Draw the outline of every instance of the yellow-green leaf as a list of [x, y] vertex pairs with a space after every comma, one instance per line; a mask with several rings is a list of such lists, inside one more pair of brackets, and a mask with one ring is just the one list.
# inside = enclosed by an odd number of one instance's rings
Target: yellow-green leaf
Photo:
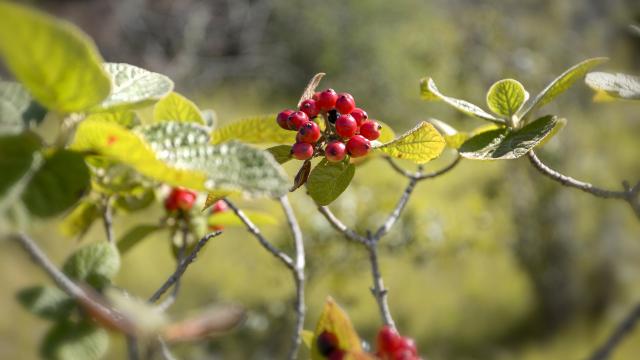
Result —
[[68, 237], [76, 237], [81, 238], [90, 228], [93, 223], [100, 215], [100, 211], [96, 202], [90, 199], [86, 199], [79, 202], [69, 214], [65, 217], [60, 225], [61, 232]]
[[[460, 132], [454, 128], [450, 125], [444, 122], [434, 118], [426, 120], [433, 125], [444, 138], [447, 146], [453, 149], [458, 149], [462, 144], [465, 141], [469, 138], [469, 134], [465, 132]], [[489, 124], [489, 126], [494, 126], [493, 124]]]
[[376, 140], [379, 142], [383, 144], [394, 140], [396, 136], [395, 133], [391, 127], [387, 124], [381, 121], [377, 120], [374, 121], [378, 122], [381, 127], [380, 132], [380, 137]]
[[[245, 226], [243, 222], [231, 211], [227, 211], [223, 212], [218, 212], [209, 216], [207, 222], [209, 226]], [[265, 225], [274, 225], [278, 224], [278, 220], [272, 215], [264, 212], [249, 210], [244, 210], [245, 215], [256, 225], [260, 226]]]
[[211, 133], [212, 143], [216, 144], [232, 140], [240, 141], [245, 143], [258, 144], [272, 143], [281, 144], [292, 144], [295, 142], [296, 132], [285, 130], [279, 127], [276, 121], [276, 115], [266, 115], [242, 119], [220, 127]]
[[321, 315], [316, 326], [313, 339], [311, 343], [311, 360], [322, 360], [327, 359], [319, 351], [317, 341], [318, 336], [325, 331], [335, 335], [338, 340], [338, 348], [345, 352], [352, 352], [357, 353], [362, 352], [361, 341], [348, 316], [342, 308], [341, 309], [330, 296], [326, 301]]
[[487, 104], [490, 110], [499, 115], [507, 117], [510, 117], [515, 114], [529, 97], [529, 94], [521, 83], [513, 79], [503, 79], [493, 84], [490, 88], [487, 94]]
[[193, 122], [205, 125], [205, 122], [199, 109], [194, 103], [185, 97], [175, 92], [172, 92], [161, 100], [155, 105], [153, 117], [155, 122], [164, 121], [170, 121]]
[[78, 28], [69, 22], [58, 20], [46, 14], [12, 2], [4, 2], [0, 3], [0, 13], [2, 17], [0, 24], [0, 53], [9, 69], [15, 76], [30, 92], [36, 100], [48, 108], [64, 112], [74, 112], [86, 110], [99, 103], [109, 95], [111, 87], [111, 80], [102, 65], [102, 60], [92, 40]]
[[445, 145], [445, 140], [435, 128], [432, 124], [425, 122], [421, 122], [420, 124], [391, 142], [379, 146], [373, 149], [382, 152], [396, 158], [410, 160], [418, 164], [423, 164], [439, 156], [443, 150]]

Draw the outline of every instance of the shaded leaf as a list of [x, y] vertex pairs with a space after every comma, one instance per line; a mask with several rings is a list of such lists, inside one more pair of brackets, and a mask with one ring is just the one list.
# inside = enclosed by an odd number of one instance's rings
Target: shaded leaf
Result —
[[102, 66], [102, 60], [92, 40], [77, 27], [68, 22], [56, 19], [46, 14], [12, 2], [0, 2], [0, 13], [2, 17], [0, 24], [0, 52], [8, 68], [39, 102], [48, 108], [64, 112], [83, 111], [99, 103], [108, 96], [111, 88], [111, 81]]
[[529, 94], [521, 83], [513, 79], [503, 79], [493, 84], [490, 88], [487, 94], [487, 104], [490, 110], [499, 115], [504, 116], [509, 118], [517, 112], [529, 97]]
[[294, 191], [306, 183], [307, 179], [308, 179], [311, 168], [311, 162], [309, 159], [305, 160], [303, 164], [297, 173], [294, 179], [294, 183], [293, 186], [289, 189], [290, 193]]
[[78, 250], [69, 257], [63, 266], [63, 272], [74, 279], [86, 282], [96, 288], [100, 289], [109, 284], [111, 280], [117, 273], [120, 267], [120, 256], [115, 246], [105, 242], [86, 245]]
[[16, 82], [0, 81], [0, 134], [13, 134], [28, 130], [30, 123], [40, 123], [46, 114], [46, 109], [45, 109], [34, 101], [24, 86]]
[[41, 347], [41, 354], [45, 359], [56, 360], [96, 360], [101, 359], [108, 350], [109, 338], [106, 331], [87, 322], [83, 322], [78, 324], [66, 321], [62, 321], [55, 324], [46, 334]]
[[192, 122], [205, 125], [205, 122], [199, 109], [194, 103], [185, 97], [175, 92], [172, 92], [163, 98], [155, 105], [153, 116], [155, 122], [164, 121], [177, 121]]
[[211, 135], [211, 139], [212, 143], [216, 144], [232, 140], [240, 141], [245, 143], [256, 144], [272, 143], [283, 144], [292, 144], [295, 142], [296, 132], [285, 130], [279, 127], [276, 121], [276, 115], [267, 115], [263, 116], [255, 117], [240, 120], [224, 125], [213, 131]]
[[2, 169], [2, 176], [0, 176], [0, 196], [4, 196], [8, 189], [21, 179], [30, 169], [35, 160], [39, 155], [38, 151], [41, 146], [41, 141], [34, 133], [24, 133], [17, 135], [6, 135], [0, 136], [0, 169]]
[[62, 221], [60, 225], [61, 230], [64, 235], [70, 237], [76, 237], [81, 238], [90, 228], [94, 221], [100, 217], [100, 211], [97, 203], [94, 200], [86, 199], [79, 202], [75, 207]]
[[484, 120], [500, 123], [503, 123], [504, 121], [490, 114], [479, 107], [467, 101], [446, 96], [439, 92], [432, 78], [423, 78], [420, 83], [420, 89], [422, 98], [429, 101], [440, 100], [452, 106], [463, 113], [477, 117]]
[[123, 235], [120, 238], [116, 243], [118, 248], [119, 252], [123, 255], [134, 247], [146, 238], [155, 232], [159, 230], [163, 229], [163, 227], [159, 225], [155, 224], [140, 224], [142, 225], [137, 225], [131, 228]]
[[28, 311], [42, 318], [55, 320], [64, 319], [68, 317], [73, 309], [75, 304], [74, 300], [58, 288], [42, 286], [34, 286], [20, 290], [17, 294], [17, 298], [20, 304]]
[[291, 145], [277, 145], [266, 149], [274, 158], [279, 164], [283, 164], [292, 159], [291, 152]]
[[[614, 74], [601, 72], [594, 72], [587, 74], [585, 81], [587, 85], [597, 92], [597, 94], [603, 93], [612, 98], [631, 100], [640, 100], [640, 77], [619, 73]], [[603, 99], [602, 95], [600, 95], [600, 99]]]
[[348, 316], [343, 309], [338, 306], [330, 296], [326, 301], [322, 312], [315, 329], [313, 341], [311, 343], [311, 360], [322, 360], [327, 358], [321, 355], [318, 349], [317, 339], [319, 335], [326, 331], [336, 336], [338, 340], [338, 347], [341, 351], [358, 353], [362, 352], [361, 341], [353, 326]]
[[328, 205], [344, 192], [350, 183], [355, 173], [355, 169], [354, 165], [344, 162], [332, 163], [323, 158], [320, 163], [312, 170], [307, 181], [308, 193], [317, 204], [322, 205]]
[[374, 150], [382, 152], [396, 158], [410, 160], [419, 164], [423, 164], [439, 156], [445, 145], [445, 141], [438, 131], [435, 129], [433, 125], [426, 122], [421, 122], [420, 124], [391, 142], [375, 147]]

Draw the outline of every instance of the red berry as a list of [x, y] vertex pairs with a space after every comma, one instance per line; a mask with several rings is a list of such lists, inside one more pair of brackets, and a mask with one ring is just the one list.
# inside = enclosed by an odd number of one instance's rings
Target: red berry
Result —
[[335, 106], [338, 111], [342, 114], [349, 114], [356, 108], [355, 101], [352, 95], [348, 93], [339, 93], [336, 101]]
[[337, 337], [334, 333], [329, 332], [325, 330], [317, 337], [316, 342], [318, 349], [319, 353], [324, 356], [327, 357], [333, 353], [339, 351], [338, 344], [339, 346], [339, 341]]
[[368, 119], [368, 114], [363, 110], [359, 108], [356, 108], [349, 114], [353, 116], [359, 127], [362, 123]]
[[327, 111], [332, 110], [335, 106], [338, 98], [338, 94], [332, 89], [326, 89], [318, 94], [318, 99], [316, 104], [320, 111]]
[[316, 101], [317, 102], [319, 98], [320, 92], [314, 92], [313, 97], [312, 95], [312, 100]]
[[328, 143], [325, 149], [325, 155], [326, 159], [330, 162], [340, 162], [345, 158], [346, 154], [346, 146], [343, 142], [339, 141], [332, 141]]
[[214, 213], [223, 212], [227, 210], [229, 208], [224, 200], [217, 200], [212, 207], [211, 212]]
[[335, 124], [336, 131], [338, 135], [345, 138], [349, 138], [355, 135], [358, 129], [357, 123], [355, 119], [351, 115], [347, 114], [343, 114], [338, 117]]
[[197, 195], [196, 193], [190, 190], [181, 187], [173, 188], [171, 192], [165, 201], [165, 209], [169, 211], [173, 211], [180, 210], [186, 211], [190, 210], [195, 202]]
[[306, 113], [305, 113], [301, 111], [296, 111], [292, 113], [288, 117], [287, 121], [288, 127], [293, 130], [297, 130], [305, 123], [309, 121], [309, 118]]
[[401, 349], [409, 351], [412, 355], [417, 355], [417, 348], [415, 342], [412, 338], [406, 337], [402, 337], [400, 340], [398, 345]]
[[302, 142], [312, 144], [318, 141], [321, 136], [320, 128], [316, 123], [312, 121], [308, 121], [300, 127], [298, 134], [296, 138], [298, 142]]
[[307, 114], [309, 118], [313, 118], [317, 116], [320, 110], [317, 106], [316, 101], [311, 99], [307, 99], [309, 100], [304, 100], [300, 105], [299, 110], [302, 111]]
[[397, 348], [398, 350], [402, 337], [398, 333], [398, 332], [389, 326], [385, 325], [379, 331], [377, 337], [377, 351], [382, 354], [389, 354], [393, 353]]
[[287, 121], [289, 116], [295, 111], [290, 109], [286, 109], [282, 111], [277, 115], [277, 122], [280, 127], [286, 130], [291, 130], [289, 126]]
[[210, 231], [222, 231], [224, 228], [224, 226], [220, 225], [209, 225], [208, 227]]
[[378, 139], [380, 135], [380, 131], [382, 127], [377, 122], [370, 120], [366, 120], [368, 121], [363, 122], [360, 128], [360, 134], [366, 138], [370, 140], [374, 140]]
[[312, 145], [307, 143], [300, 142], [296, 142], [292, 147], [291, 152], [292, 156], [297, 159], [300, 160], [306, 160], [312, 157], [313, 155], [314, 150]]
[[411, 352], [410, 350], [406, 349], [398, 349], [390, 354], [390, 356], [386, 359], [393, 360], [418, 360], [418, 359], [417, 355]]

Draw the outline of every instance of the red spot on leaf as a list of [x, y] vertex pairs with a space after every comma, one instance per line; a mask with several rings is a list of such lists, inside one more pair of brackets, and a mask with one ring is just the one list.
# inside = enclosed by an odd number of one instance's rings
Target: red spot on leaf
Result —
[[114, 135], [109, 135], [107, 139], [107, 145], [111, 145], [117, 141], [118, 139], [118, 137]]

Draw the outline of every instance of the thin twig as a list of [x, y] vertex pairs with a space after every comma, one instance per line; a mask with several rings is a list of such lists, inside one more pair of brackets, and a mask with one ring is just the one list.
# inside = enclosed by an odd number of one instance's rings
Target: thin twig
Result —
[[401, 175], [410, 179], [423, 180], [438, 177], [448, 172], [457, 166], [462, 159], [458, 152], [456, 156], [452, 162], [446, 166], [438, 170], [428, 173], [423, 173], [420, 171], [413, 173], [406, 170], [401, 167], [390, 157], [385, 157], [385, 158], [392, 168]]
[[396, 327], [395, 323], [391, 315], [387, 300], [387, 290], [384, 286], [383, 278], [382, 278], [379, 267], [377, 251], [377, 241], [370, 240], [367, 246], [371, 267], [371, 271], [373, 279], [373, 287], [371, 290], [378, 304], [380, 314], [385, 324], [395, 329]]
[[288, 255], [277, 248], [265, 239], [258, 228], [253, 223], [241, 210], [230, 201], [228, 199], [224, 199], [227, 205], [244, 224], [248, 231], [256, 237], [260, 244], [274, 256], [284, 263], [290, 270], [295, 270], [295, 266], [294, 262]]
[[176, 270], [156, 292], [149, 298], [148, 302], [154, 303], [174, 284], [179, 281], [182, 276], [188, 267], [196, 258], [201, 249], [203, 248], [210, 239], [219, 235], [223, 232], [220, 231], [216, 231], [206, 235], [198, 241], [195, 247], [188, 256], [181, 261], [178, 266]]
[[113, 222], [112, 215], [111, 200], [109, 196], [105, 196], [103, 199], [103, 207], [102, 212], [103, 224], [104, 224], [107, 241], [112, 244], [114, 243]]
[[171, 352], [166, 342], [160, 337], [158, 337], [158, 342], [160, 349], [161, 354], [165, 360], [177, 360], [177, 359]]
[[340, 232], [349, 240], [364, 244], [366, 245], [368, 240], [367, 239], [348, 227], [337, 218], [330, 209], [326, 206], [318, 206], [319, 211], [327, 220], [333, 228]]
[[[187, 223], [184, 220], [181, 225], [181, 231], [182, 241], [177, 258], [177, 267], [179, 267], [183, 260], [185, 255], [187, 244], [189, 232], [189, 228]], [[175, 284], [171, 293], [163, 302], [158, 305], [158, 308], [163, 312], [169, 309], [175, 302], [179, 293], [181, 282], [179, 278], [175, 283]]]
[[640, 318], [640, 304], [636, 304], [634, 307], [616, 327], [606, 340], [589, 358], [591, 360], [605, 360], [610, 357], [615, 349], [625, 337], [631, 334]]

